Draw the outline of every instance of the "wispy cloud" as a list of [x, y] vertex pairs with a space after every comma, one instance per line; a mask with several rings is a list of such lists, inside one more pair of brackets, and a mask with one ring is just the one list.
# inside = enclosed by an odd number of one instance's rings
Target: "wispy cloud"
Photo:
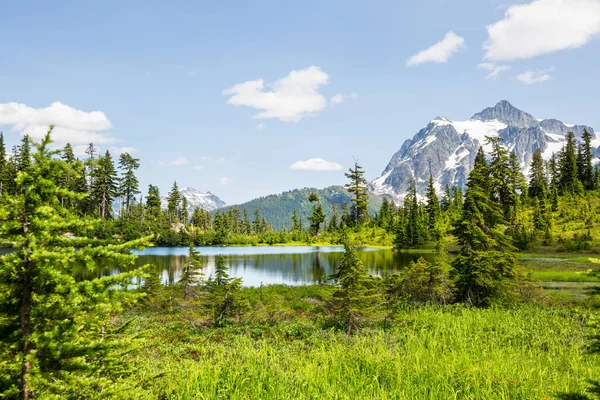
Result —
[[497, 65], [493, 63], [486, 62], [478, 64], [477, 69], [483, 69], [491, 72], [486, 75], [485, 80], [491, 79], [495, 80], [499, 78], [502, 72], [511, 70], [513, 68], [509, 65]]
[[465, 47], [465, 41], [463, 37], [457, 35], [450, 30], [441, 41], [429, 47], [410, 57], [406, 62], [407, 66], [417, 66], [427, 62], [440, 63], [446, 63], [451, 56]]
[[327, 99], [318, 91], [321, 86], [328, 84], [328, 74], [314, 65], [304, 69], [291, 71], [288, 75], [269, 86], [272, 90], [265, 90], [265, 84], [263, 79], [258, 79], [237, 84], [230, 88], [223, 91], [223, 95], [230, 96], [226, 103], [233, 105], [244, 106], [262, 110], [252, 118], [265, 119], [277, 119], [288, 122], [296, 122], [309, 115], [315, 114], [323, 110], [327, 105]]
[[527, 59], [544, 54], [567, 49], [581, 47], [600, 34], [600, 0], [535, 0], [527, 4], [511, 5], [506, 11], [503, 19], [493, 24], [487, 26], [488, 40], [484, 43], [485, 59], [495, 61], [506, 61], [520, 59]]
[[204, 169], [204, 166], [198, 165], [194, 166], [193, 165], [193, 170], [198, 171], [200, 171]]
[[224, 164], [226, 160], [224, 157], [206, 156], [200, 156], [199, 159], [203, 161], [213, 162], [214, 164], [218, 165], [222, 165]]
[[176, 157], [175, 159], [165, 162], [159, 162], [159, 165], [167, 167], [178, 166], [188, 164], [188, 161], [185, 157], [181, 156], [180, 157]]
[[327, 161], [323, 159], [319, 158], [314, 158], [303, 161], [298, 161], [292, 164], [289, 168], [293, 170], [319, 171], [338, 171], [344, 169], [341, 165], [334, 162]]
[[520, 74], [516, 76], [517, 80], [527, 85], [530, 85], [547, 81], [553, 78], [549, 73], [555, 69], [552, 67], [547, 69], [534, 71], [530, 70]]

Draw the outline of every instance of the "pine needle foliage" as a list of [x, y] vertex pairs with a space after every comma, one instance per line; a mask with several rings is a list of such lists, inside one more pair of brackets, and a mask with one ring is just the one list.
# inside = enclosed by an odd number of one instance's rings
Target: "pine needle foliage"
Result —
[[115, 316], [124, 308], [134, 303], [141, 294], [133, 290], [127, 290], [133, 279], [144, 275], [141, 269], [116, 275], [81, 281], [77, 281], [71, 272], [75, 266], [84, 265], [93, 271], [99, 261], [109, 261], [123, 270], [131, 269], [136, 258], [127, 249], [142, 248], [150, 238], [114, 245], [106, 245], [98, 240], [74, 237], [72, 233], [95, 227], [97, 221], [74, 214], [61, 200], [82, 200], [86, 195], [73, 192], [60, 185], [61, 179], [73, 172], [70, 164], [59, 158], [59, 152], [50, 149], [52, 125], [41, 142], [34, 144], [31, 164], [19, 172], [15, 181], [16, 189], [12, 195], [5, 194], [0, 201], [0, 236], [14, 251], [0, 256], [0, 397], [28, 399], [33, 398], [93, 398], [125, 396], [126, 390], [121, 380], [130, 370], [123, 362], [123, 357], [131, 348], [132, 342], [121, 338], [121, 330], [126, 323]]

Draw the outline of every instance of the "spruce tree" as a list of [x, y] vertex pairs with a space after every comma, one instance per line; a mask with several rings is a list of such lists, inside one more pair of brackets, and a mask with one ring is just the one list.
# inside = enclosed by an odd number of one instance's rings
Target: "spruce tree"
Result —
[[207, 293], [208, 306], [211, 310], [214, 326], [218, 327], [223, 326], [230, 322], [232, 318], [244, 311], [246, 307], [240, 296], [242, 282], [242, 278], [233, 278], [229, 276], [225, 258], [221, 255], [217, 255], [215, 259], [215, 274], [208, 279], [205, 286]]
[[189, 207], [187, 198], [184, 196], [182, 196], [181, 207], [179, 214], [180, 215], [179, 219], [183, 224], [187, 224], [189, 220]]
[[379, 297], [374, 281], [367, 273], [365, 266], [359, 258], [353, 246], [350, 242], [347, 236], [343, 238], [345, 251], [341, 258], [338, 270], [333, 276], [334, 281], [337, 287], [333, 297], [334, 312], [342, 325], [347, 335], [359, 329], [364, 322], [370, 318], [373, 311], [377, 306]]
[[309, 200], [313, 205], [312, 214], [307, 218], [310, 222], [310, 233], [314, 236], [318, 235], [320, 231], [321, 224], [325, 223], [325, 214], [323, 210], [322, 206], [315, 192], [309, 195]]
[[475, 164], [469, 175], [461, 217], [456, 222], [453, 232], [461, 248], [459, 256], [452, 261], [453, 275], [457, 292], [459, 298], [472, 305], [480, 306], [489, 305], [495, 299], [504, 295], [509, 284], [516, 276], [516, 257], [512, 252], [514, 248], [509, 237], [503, 233], [501, 226], [506, 223], [501, 205], [496, 198], [490, 196], [486, 185], [490, 180], [490, 173], [486, 165], [481, 158], [479, 162]]
[[544, 161], [542, 157], [542, 152], [539, 147], [534, 153], [532, 161], [530, 167], [530, 181], [528, 191], [529, 197], [534, 198], [539, 198], [547, 195], [548, 191], [548, 183], [544, 166]]
[[437, 230], [438, 222], [440, 214], [440, 206], [438, 198], [436, 192], [433, 177], [430, 173], [426, 197], [426, 206], [428, 221], [428, 226], [429, 232], [434, 232]]
[[140, 167], [139, 160], [133, 157], [128, 153], [126, 152], [120, 155], [119, 162], [119, 168], [121, 171], [121, 176], [119, 182], [119, 191], [124, 200], [124, 206], [125, 212], [129, 211], [131, 202], [139, 192], [139, 182], [134, 172]]
[[115, 332], [122, 327], [113, 315], [138, 297], [137, 291], [127, 290], [132, 278], [141, 274], [140, 270], [122, 274], [80, 281], [74, 278], [72, 271], [78, 264], [94, 269], [101, 260], [125, 269], [133, 265], [135, 258], [127, 249], [141, 247], [148, 239], [107, 246], [103, 241], [68, 237], [69, 233], [93, 227], [96, 221], [75, 214], [61, 204], [61, 198], [79, 199], [85, 195], [60, 188], [60, 182], [70, 167], [59, 157], [59, 151], [50, 150], [50, 129], [42, 141], [36, 144], [30, 165], [19, 173], [14, 194], [6, 195], [0, 206], [0, 235], [15, 251], [0, 256], [0, 352], [0, 386], [6, 398], [72, 398], [126, 396], [122, 379], [128, 371], [121, 353], [126, 351], [129, 341], [121, 340]]
[[346, 190], [353, 196], [352, 201], [352, 224], [357, 225], [363, 223], [368, 214], [368, 196], [367, 181], [364, 176], [365, 172], [356, 160], [353, 168], [350, 168], [348, 172], [344, 175], [351, 181], [345, 185]]
[[117, 175], [113, 161], [110, 152], [107, 150], [104, 156], [99, 157], [95, 168], [93, 172], [93, 185], [91, 189], [93, 199], [99, 208], [99, 214], [101, 218], [105, 219], [111, 216], [113, 201], [118, 192]]
[[560, 155], [559, 164], [559, 183], [561, 194], [576, 194], [579, 186], [578, 172], [577, 168], [576, 145], [575, 136], [571, 131], [567, 135], [567, 143]]
[[292, 231], [295, 232], [300, 232], [302, 229], [301, 223], [296, 209], [294, 207], [292, 218]]
[[161, 202], [160, 195], [158, 187], [150, 184], [148, 188], [148, 194], [146, 198], [146, 206], [148, 210], [152, 210], [156, 212], [159, 212], [161, 207]]
[[583, 185], [586, 190], [593, 190], [595, 187], [595, 182], [592, 162], [593, 158], [591, 143], [592, 137], [590, 133], [584, 127], [584, 131], [582, 137], [583, 142], [581, 146], [581, 159], [579, 173], [579, 178]]
[[203, 265], [201, 256], [199, 251], [194, 248], [193, 235], [189, 245], [188, 254], [186, 258], [180, 283], [183, 287], [183, 294], [184, 300], [188, 300], [193, 290], [193, 286], [198, 286], [201, 282], [203, 274], [202, 271]]
[[174, 182], [172, 186], [171, 190], [168, 194], [167, 201], [167, 211], [169, 218], [171, 222], [178, 222], [178, 219], [181, 202], [181, 195], [176, 182]]
[[26, 171], [31, 164], [31, 141], [28, 135], [24, 135], [22, 139], [21, 144], [18, 148], [18, 154], [17, 158], [18, 160], [17, 171]]

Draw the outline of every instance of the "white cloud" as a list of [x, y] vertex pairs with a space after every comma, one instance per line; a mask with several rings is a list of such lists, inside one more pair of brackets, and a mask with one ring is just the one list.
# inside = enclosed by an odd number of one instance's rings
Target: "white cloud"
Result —
[[262, 123], [259, 123], [256, 127], [257, 130], [263, 130], [265, 127], [266, 126]]
[[484, 46], [485, 52], [485, 59], [496, 61], [505, 61], [519, 59], [526, 59], [553, 52], [573, 48], [579, 48], [600, 34], [600, 0], [535, 0], [528, 4], [513, 5], [508, 8], [503, 19], [487, 27], [489, 37]]
[[331, 103], [334, 104], [339, 104], [343, 102], [344, 102], [346, 97], [342, 94], [337, 94], [331, 98]]
[[354, 92], [350, 94], [350, 96], [353, 100], [354, 99], [358, 98], [358, 94]]
[[491, 79], [495, 80], [499, 78], [501, 73], [512, 69], [511, 65], [497, 65], [493, 63], [486, 62], [478, 64], [477, 69], [484, 69], [491, 72], [486, 75], [485, 80]]
[[304, 161], [298, 161], [292, 164], [289, 168], [293, 170], [298, 170], [321, 171], [338, 171], [344, 169], [341, 165], [334, 162], [327, 161], [323, 159], [319, 158], [315, 158]]
[[530, 85], [547, 81], [553, 78], [549, 73], [549, 72], [553, 71], [553, 67], [544, 70], [530, 71], [532, 70], [517, 75], [517, 80], [525, 84]]
[[194, 166], [193, 165], [193, 170], [198, 171], [200, 171], [204, 169], [204, 166], [198, 165]]
[[185, 157], [181, 156], [170, 161], [164, 162], [159, 162], [159, 165], [167, 167], [178, 166], [188, 164], [188, 160]]
[[217, 165], [222, 165], [224, 164], [226, 160], [224, 157], [204, 156], [199, 156], [200, 160], [204, 161], [208, 161], [213, 162]]
[[324, 109], [327, 105], [327, 99], [317, 91], [323, 85], [328, 84], [328, 75], [317, 66], [309, 66], [308, 68], [299, 70], [292, 70], [288, 76], [281, 79], [269, 86], [271, 90], [265, 92], [265, 85], [263, 79], [243, 82], [223, 91], [223, 95], [230, 96], [227, 104], [248, 106], [262, 111], [252, 117], [259, 119], [278, 119], [282, 121], [287, 121], [297, 122], [306, 116], [314, 114]]
[[415, 55], [411, 56], [406, 62], [407, 66], [417, 66], [426, 62], [443, 63], [447, 62], [448, 58], [465, 47], [465, 41], [463, 37], [457, 35], [450, 30], [441, 41], [424, 50], [421, 51]]
[[120, 141], [106, 132], [112, 128], [111, 123], [103, 112], [99, 111], [88, 112], [79, 110], [59, 102], [53, 102], [48, 107], [34, 108], [21, 103], [10, 102], [8, 103], [0, 103], [0, 125], [10, 126], [12, 130], [23, 135], [28, 134], [33, 140], [39, 140], [44, 137], [50, 124], [54, 124], [55, 128], [52, 134], [52, 138], [57, 145], [63, 145], [68, 142], [75, 146], [89, 143], [109, 145]]
[[217, 181], [218, 185], [227, 185], [231, 183], [231, 178], [227, 177], [222, 177]]

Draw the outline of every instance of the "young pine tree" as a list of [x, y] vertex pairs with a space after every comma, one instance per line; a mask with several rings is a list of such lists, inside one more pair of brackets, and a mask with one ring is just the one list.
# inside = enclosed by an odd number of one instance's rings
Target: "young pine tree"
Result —
[[91, 189], [92, 197], [99, 208], [98, 212], [101, 218], [105, 219], [111, 216], [113, 200], [118, 192], [117, 174], [115, 168], [110, 152], [107, 150], [104, 156], [99, 157], [95, 166], [93, 173], [93, 184]]
[[170, 222], [178, 222], [179, 212], [181, 204], [181, 196], [176, 182], [174, 182], [170, 192], [168, 193], [167, 202], [167, 211]]
[[133, 157], [128, 153], [126, 152], [120, 155], [119, 162], [119, 167], [121, 171], [121, 177], [119, 181], [119, 191], [124, 200], [124, 212], [129, 212], [131, 202], [135, 197], [135, 195], [140, 193], [139, 188], [139, 182], [134, 172], [140, 167], [139, 160]]
[[183, 294], [184, 300], [188, 300], [193, 292], [193, 288], [201, 283], [202, 277], [203, 276], [202, 269], [203, 268], [202, 259], [199, 251], [194, 248], [193, 239], [189, 244], [188, 255], [185, 261], [182, 275], [180, 283], [183, 287]]
[[218, 255], [215, 260], [215, 274], [208, 279], [205, 286], [208, 293], [207, 299], [212, 315], [214, 326], [219, 327], [223, 326], [230, 322], [232, 318], [242, 313], [247, 308], [240, 295], [241, 291], [242, 279], [230, 277], [224, 256]]
[[379, 295], [374, 279], [368, 275], [365, 266], [359, 258], [353, 246], [347, 237], [344, 238], [344, 245], [345, 251], [341, 258], [338, 271], [333, 276], [336, 288], [333, 298], [334, 313], [342, 325], [347, 335], [349, 335], [354, 331], [358, 331], [361, 326], [372, 317], [372, 315], [377, 306]]
[[97, 240], [68, 237], [69, 233], [92, 227], [96, 221], [75, 214], [62, 205], [61, 199], [79, 199], [86, 194], [76, 193], [60, 187], [60, 182], [69, 172], [70, 165], [59, 158], [59, 151], [50, 150], [50, 129], [42, 141], [36, 144], [30, 165], [17, 176], [15, 194], [5, 196], [0, 205], [0, 235], [15, 251], [0, 256], [0, 388], [1, 396], [9, 398], [77, 398], [124, 395], [121, 380], [128, 370], [119, 354], [127, 349], [126, 341], [119, 339], [115, 332], [119, 327], [113, 316], [139, 296], [136, 291], [126, 290], [132, 278], [143, 273], [139, 270], [128, 273], [80, 281], [75, 279], [71, 271], [77, 265], [84, 265], [89, 269], [97, 268], [97, 261], [107, 260], [116, 266], [131, 267], [136, 259], [127, 249], [138, 248], [147, 243], [148, 238], [111, 246]]

